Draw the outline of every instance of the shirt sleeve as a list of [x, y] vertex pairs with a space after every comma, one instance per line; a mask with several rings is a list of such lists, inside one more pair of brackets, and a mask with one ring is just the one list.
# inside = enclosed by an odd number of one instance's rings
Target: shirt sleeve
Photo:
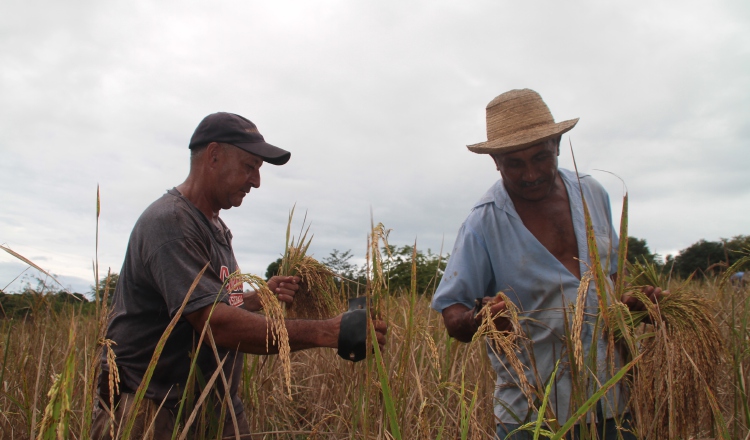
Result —
[[454, 304], [462, 304], [469, 308], [473, 308], [476, 299], [486, 296], [492, 281], [493, 272], [488, 252], [484, 240], [464, 222], [459, 232], [452, 253], [449, 258], [441, 281], [432, 300], [432, 308], [439, 312]]
[[[210, 251], [204, 243], [194, 238], [187, 237], [168, 241], [158, 248], [146, 262], [156, 289], [166, 302], [170, 317], [174, 315], [181, 306], [193, 283], [200, 272], [210, 260]], [[188, 314], [219, 301], [227, 302], [220, 275], [210, 263], [192, 293], [182, 314]]]

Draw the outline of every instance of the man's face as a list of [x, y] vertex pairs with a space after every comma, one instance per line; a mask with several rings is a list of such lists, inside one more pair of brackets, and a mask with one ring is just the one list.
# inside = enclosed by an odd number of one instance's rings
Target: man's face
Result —
[[261, 158], [232, 145], [226, 145], [220, 155], [217, 180], [216, 197], [221, 209], [227, 209], [240, 206], [245, 196], [250, 192], [251, 188], [259, 188], [261, 181], [259, 170], [263, 163]]
[[559, 138], [536, 144], [522, 150], [511, 153], [492, 155], [498, 170], [501, 174], [505, 187], [511, 195], [529, 201], [540, 201], [549, 195], [557, 184], [559, 145]]

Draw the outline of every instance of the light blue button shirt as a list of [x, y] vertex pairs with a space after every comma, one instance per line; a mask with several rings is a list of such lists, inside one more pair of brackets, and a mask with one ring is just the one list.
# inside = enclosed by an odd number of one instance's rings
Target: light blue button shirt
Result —
[[[521, 315], [532, 319], [521, 320], [524, 331], [533, 343], [533, 353], [537, 370], [542, 383], [538, 385], [531, 368], [526, 375], [530, 383], [543, 389], [558, 359], [561, 365], [549, 404], [562, 423], [570, 416], [571, 379], [566, 367], [568, 359], [563, 341], [566, 331], [563, 314], [568, 309], [568, 321], [572, 323], [570, 307], [575, 304], [580, 280], [543, 246], [524, 225], [500, 180], [478, 201], [460, 229], [441, 282], [432, 300], [432, 307], [439, 312], [451, 305], [458, 303], [473, 309], [476, 300], [485, 296], [494, 296], [502, 290], [518, 307]], [[568, 192], [582, 275], [587, 272], [589, 260], [581, 188], [590, 211], [602, 264], [606, 273], [616, 273], [618, 240], [612, 224], [609, 197], [603, 187], [589, 175], [581, 175], [580, 186], [574, 172], [560, 168], [559, 172]], [[517, 423], [511, 412], [524, 421], [529, 410], [526, 398], [518, 387], [512, 371], [488, 349], [490, 359], [497, 376], [495, 414], [501, 422]], [[585, 359], [591, 348], [595, 316], [598, 311], [598, 300], [593, 282], [586, 298], [587, 321], [581, 333]], [[604, 405], [607, 418], [622, 411], [624, 402], [620, 392], [613, 390]], [[598, 377], [606, 382], [606, 342], [597, 336]], [[523, 364], [530, 367], [529, 353], [524, 350], [518, 356]], [[536, 415], [530, 414], [528, 420], [534, 420]]]

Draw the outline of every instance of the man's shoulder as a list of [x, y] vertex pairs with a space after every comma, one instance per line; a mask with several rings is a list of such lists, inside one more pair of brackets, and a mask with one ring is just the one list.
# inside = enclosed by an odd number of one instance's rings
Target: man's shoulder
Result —
[[133, 232], [138, 235], [146, 235], [158, 241], [163, 241], [183, 237], [188, 230], [196, 229], [198, 221], [187, 202], [176, 190], [172, 189], [167, 192], [148, 206], [141, 215], [135, 225]]
[[162, 222], [173, 222], [177, 212], [182, 210], [180, 197], [173, 192], [173, 190], [169, 190], [160, 197], [151, 203], [143, 212], [139, 218], [137, 224], [141, 224], [145, 222], [157, 221]]
[[481, 210], [490, 207], [494, 204], [498, 207], [504, 206], [508, 196], [501, 178], [495, 182], [473, 206], [472, 211]]

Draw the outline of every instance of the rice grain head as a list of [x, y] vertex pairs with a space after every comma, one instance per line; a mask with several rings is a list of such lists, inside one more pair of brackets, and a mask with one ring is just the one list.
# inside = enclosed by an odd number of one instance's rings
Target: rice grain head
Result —
[[284, 310], [280, 302], [262, 278], [251, 274], [243, 274], [236, 272], [226, 279], [225, 283], [234, 282], [234, 280], [240, 280], [244, 283], [248, 283], [255, 291], [259, 297], [262, 308], [262, 313], [265, 314], [267, 321], [266, 349], [268, 350], [271, 344], [278, 346], [278, 354], [284, 375], [287, 392], [287, 396], [291, 401], [291, 353], [288, 333], [285, 324]]
[[[521, 329], [518, 316], [518, 308], [502, 291], [495, 296], [494, 302], [505, 301], [506, 310], [492, 316], [489, 306], [493, 303], [488, 304], [479, 311], [482, 317], [481, 323], [474, 336], [473, 342], [484, 336], [489, 343], [490, 348], [499, 358], [504, 355], [518, 379], [518, 386], [526, 397], [530, 407], [533, 407], [533, 401], [536, 395], [526, 375], [525, 367], [518, 357], [521, 348], [519, 342], [525, 338]], [[504, 317], [510, 321], [512, 329], [507, 331], [498, 330], [494, 324], [494, 320], [499, 317]]]
[[312, 257], [303, 254], [303, 249], [299, 247], [287, 249], [285, 257], [288, 261], [279, 265], [285, 270], [279, 275], [288, 276], [298, 276], [300, 280], [300, 287], [294, 297], [294, 301], [286, 306], [287, 316], [292, 318], [313, 319], [326, 319], [337, 315], [345, 308], [343, 299], [335, 280], [336, 275], [329, 268]]
[[689, 288], [687, 282], [673, 290], [656, 304], [652, 304], [640, 291], [632, 293], [646, 304], [653, 326], [653, 336], [643, 341], [639, 349], [643, 355], [634, 373], [633, 405], [641, 434], [649, 438], [687, 438], [701, 434], [701, 429], [715, 424], [714, 416], [711, 410], [714, 396], [718, 395], [720, 378], [726, 373], [727, 353], [713, 313], [714, 305], [703, 295]]

